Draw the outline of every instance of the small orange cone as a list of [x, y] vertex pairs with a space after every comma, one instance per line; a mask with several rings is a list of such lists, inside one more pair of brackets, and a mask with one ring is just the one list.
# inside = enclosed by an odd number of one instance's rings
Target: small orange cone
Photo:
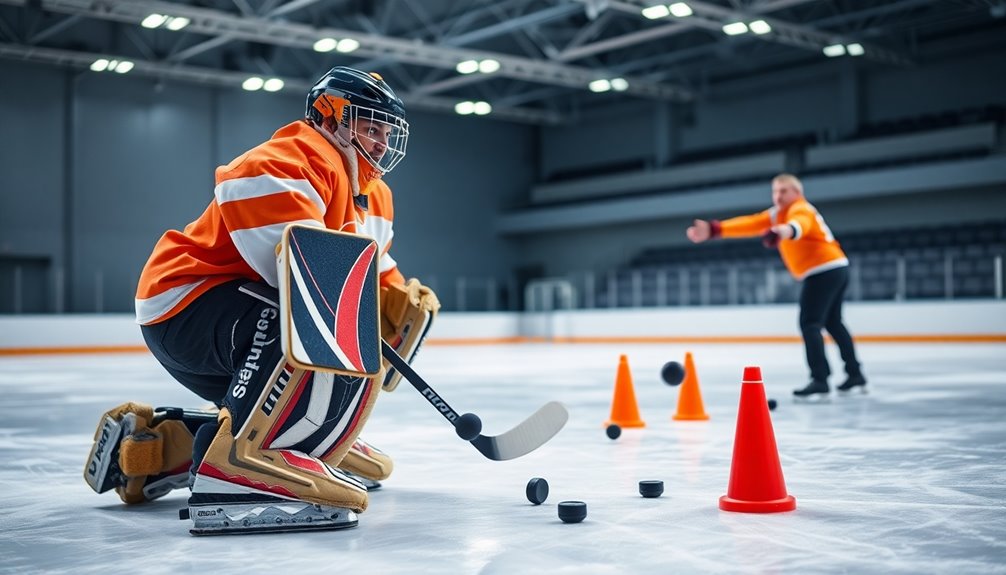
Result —
[[705, 413], [697, 375], [691, 352], [686, 352], [685, 361], [685, 376], [680, 388], [677, 409], [676, 413], [671, 417], [675, 420], [709, 420], [709, 415]]
[[720, 510], [753, 513], [767, 513], [791, 511], [796, 508], [795, 498], [787, 493], [762, 380], [760, 367], [745, 367], [741, 393], [728, 491], [719, 501]]
[[606, 427], [612, 423], [624, 428], [634, 428], [645, 427], [645, 422], [640, 418], [627, 356], [621, 354], [617, 372], [610, 418], [604, 425]]

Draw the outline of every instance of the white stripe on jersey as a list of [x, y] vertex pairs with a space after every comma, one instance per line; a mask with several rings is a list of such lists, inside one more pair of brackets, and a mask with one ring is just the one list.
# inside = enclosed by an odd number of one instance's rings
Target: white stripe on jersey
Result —
[[300, 220], [291, 222], [283, 222], [254, 228], [231, 231], [230, 236], [239, 253], [252, 269], [257, 273], [272, 287], [278, 287], [278, 274], [276, 262], [276, 246], [280, 243], [284, 229], [289, 225], [296, 224], [325, 228], [321, 222], [314, 220]]
[[161, 293], [146, 299], [135, 298], [136, 323], [145, 325], [155, 321], [172, 309], [193, 290], [206, 280], [200, 280], [193, 283], [171, 288]]
[[793, 240], [799, 240], [803, 234], [803, 231], [798, 221], [794, 220], [787, 223], [792, 226], [794, 233]]
[[382, 254], [379, 261], [379, 273], [383, 273], [395, 268], [397, 265], [396, 261], [386, 251], [394, 235], [392, 221], [382, 217], [367, 215], [362, 223], [357, 222], [357, 233], [373, 238], [378, 244], [379, 253]]
[[292, 192], [305, 196], [317, 207], [323, 216], [326, 212], [327, 207], [319, 194], [307, 180], [299, 179], [282, 179], [266, 174], [258, 176], [232, 179], [222, 182], [215, 187], [214, 192], [218, 204], [247, 199], [261, 197], [283, 193]]

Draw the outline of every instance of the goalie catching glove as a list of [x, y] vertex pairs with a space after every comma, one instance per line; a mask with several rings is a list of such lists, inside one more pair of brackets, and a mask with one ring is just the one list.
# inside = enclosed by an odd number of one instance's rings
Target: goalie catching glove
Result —
[[[433, 320], [441, 306], [434, 291], [413, 278], [409, 280], [403, 285], [394, 285], [380, 288], [381, 336], [407, 362], [412, 362], [428, 332]], [[383, 385], [384, 391], [392, 391], [397, 387], [402, 375], [384, 358], [385, 375]]]

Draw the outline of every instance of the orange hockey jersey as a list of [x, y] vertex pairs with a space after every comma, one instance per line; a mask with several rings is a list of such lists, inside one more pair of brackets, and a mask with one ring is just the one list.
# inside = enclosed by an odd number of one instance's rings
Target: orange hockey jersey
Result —
[[276, 247], [287, 224], [298, 223], [370, 236], [376, 240], [380, 251], [379, 269], [381, 285], [400, 284], [405, 282], [389, 252], [392, 239], [393, 208], [391, 191], [383, 181], [375, 180], [364, 192], [366, 202], [355, 201], [345, 159], [326, 138], [304, 121], [296, 121], [278, 130], [270, 139], [216, 170], [215, 197], [200, 217], [180, 231], [170, 229], [158, 241], [141, 274], [135, 301], [136, 319], [139, 324], [154, 324], [172, 317], [209, 289], [235, 279], [262, 280], [277, 287]]
[[773, 226], [779, 224], [790, 224], [796, 233], [792, 239], [782, 240], [779, 244], [779, 250], [783, 261], [790, 273], [797, 279], [803, 279], [808, 276], [848, 265], [848, 259], [822, 217], [812, 205], [801, 197], [784, 209], [778, 210], [774, 207], [760, 213], [728, 219], [720, 222], [721, 237], [751, 237], [763, 235]]

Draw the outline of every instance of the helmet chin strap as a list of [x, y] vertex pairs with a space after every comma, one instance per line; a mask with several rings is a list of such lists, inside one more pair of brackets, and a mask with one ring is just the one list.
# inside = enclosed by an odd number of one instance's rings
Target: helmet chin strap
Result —
[[[354, 145], [342, 135], [340, 129], [335, 134], [311, 121], [307, 120], [309, 124], [338, 150], [345, 159], [349, 170], [350, 181], [354, 197], [368, 193], [367, 186], [376, 179], [380, 179], [380, 172], [372, 167], [366, 159], [361, 158], [360, 153]], [[361, 178], [361, 165], [364, 171]]]

